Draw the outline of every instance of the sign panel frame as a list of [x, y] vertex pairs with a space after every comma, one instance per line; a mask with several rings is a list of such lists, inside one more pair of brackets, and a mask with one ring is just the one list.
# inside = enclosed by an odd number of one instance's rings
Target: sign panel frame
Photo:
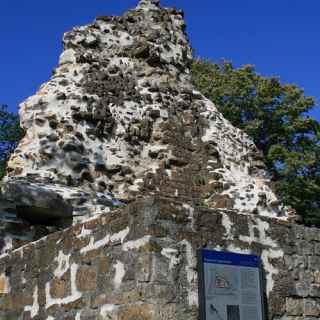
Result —
[[[260, 256], [242, 254], [205, 249], [197, 250], [198, 265], [199, 301], [200, 320], [243, 320], [250, 318], [250, 312], [257, 312], [257, 316], [252, 315], [252, 320], [265, 320], [264, 298], [262, 265]], [[213, 304], [209, 304], [210, 299], [217, 301], [218, 308]], [[228, 298], [233, 300], [238, 299], [237, 303], [232, 302], [228, 303]], [[232, 286], [236, 288], [232, 294], [229, 290]], [[231, 279], [227, 280], [223, 279], [229, 276]], [[223, 314], [219, 313], [223, 308]], [[223, 273], [220, 277], [218, 273]], [[230, 288], [227, 286], [231, 283]], [[234, 281], [235, 285], [231, 285]], [[252, 306], [250, 311], [250, 303]]]

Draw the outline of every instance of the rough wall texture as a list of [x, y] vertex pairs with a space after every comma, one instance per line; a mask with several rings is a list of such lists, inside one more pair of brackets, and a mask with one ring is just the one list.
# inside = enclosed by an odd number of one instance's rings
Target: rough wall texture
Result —
[[[127, 12], [120, 17], [98, 17], [92, 24], [75, 28], [64, 35], [64, 51], [50, 81], [40, 87], [38, 92], [20, 105], [21, 124], [27, 133], [9, 160], [8, 173], [2, 188], [2, 196], [11, 203], [21, 225], [25, 222], [47, 226], [72, 224], [100, 213], [105, 213], [114, 207], [143, 196], [158, 195], [203, 201], [208, 207], [230, 209], [243, 213], [250, 213], [287, 219], [289, 214], [272, 191], [261, 155], [252, 141], [245, 133], [231, 125], [218, 111], [214, 105], [194, 89], [191, 80], [190, 66], [192, 57], [182, 12], [171, 8], [161, 8], [158, 1], [142, 0], [136, 8]], [[0, 219], [9, 213], [5, 206], [0, 213]]]
[[[98, 17], [93, 24], [73, 29], [64, 36], [64, 51], [51, 80], [20, 106], [21, 124], [27, 133], [11, 157], [0, 197], [0, 278], [0, 319], [80, 320], [89, 319], [134, 320], [163, 319], [196, 320], [198, 316], [196, 249], [203, 247], [257, 254], [262, 257], [265, 273], [265, 290], [268, 301], [269, 319], [320, 319], [320, 237], [317, 230], [307, 229], [289, 224], [289, 213], [273, 192], [259, 152], [249, 137], [225, 120], [214, 105], [193, 88], [191, 81], [190, 68], [192, 57], [181, 11], [160, 7], [158, 0], [141, 0], [136, 8], [119, 17]], [[42, 239], [10, 252], [17, 247], [38, 238]], [[73, 224], [71, 228], [55, 232]], [[80, 222], [91, 217], [92, 221]], [[126, 208], [114, 209], [127, 204]]]
[[197, 277], [196, 266], [196, 249], [203, 247], [236, 251], [261, 255], [265, 274], [265, 291], [268, 298], [267, 306], [270, 319], [320, 319], [320, 235], [317, 229], [310, 229], [264, 217], [254, 217], [220, 210], [197, 207], [192, 208], [188, 204], [162, 198], [149, 198], [132, 204], [124, 209], [105, 214], [61, 232], [52, 234], [47, 237], [16, 250], [0, 260], [0, 319], [82, 320], [86, 319], [138, 319], [144, 320], [173, 319], [194, 320], [198, 319]]

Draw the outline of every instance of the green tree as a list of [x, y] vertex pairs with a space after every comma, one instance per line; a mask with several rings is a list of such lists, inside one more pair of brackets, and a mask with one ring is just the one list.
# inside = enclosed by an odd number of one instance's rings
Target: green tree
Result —
[[22, 129], [20, 128], [18, 115], [9, 111], [7, 105], [0, 105], [0, 178], [2, 178], [5, 173], [6, 163], [10, 154], [14, 149], [22, 136]]
[[234, 68], [232, 63], [225, 61], [218, 63], [202, 60], [195, 60], [193, 66], [193, 77], [194, 83], [199, 90], [216, 105], [220, 112], [235, 126], [242, 129], [250, 135], [258, 147], [263, 153], [276, 191], [285, 203], [295, 209], [303, 218], [305, 223], [309, 225], [320, 225], [320, 123], [308, 116], [315, 105], [314, 98], [305, 96], [303, 90], [295, 85], [289, 84], [282, 84], [277, 77], [264, 77], [256, 73], [255, 68], [251, 65], [246, 65], [240, 68]]

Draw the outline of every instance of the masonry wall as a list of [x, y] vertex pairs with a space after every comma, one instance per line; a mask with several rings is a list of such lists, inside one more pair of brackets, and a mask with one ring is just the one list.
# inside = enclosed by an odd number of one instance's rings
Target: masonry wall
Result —
[[320, 234], [317, 229], [310, 229], [265, 218], [207, 209], [167, 199], [149, 198], [133, 203], [125, 209], [106, 214], [61, 232], [56, 233], [16, 250], [12, 254], [2, 257], [0, 261], [0, 319], [82, 320], [92, 319], [147, 320], [174, 319], [193, 320], [198, 319], [198, 305], [196, 259], [196, 249], [203, 247], [247, 253], [252, 253], [261, 255], [264, 267], [265, 289], [265, 298], [269, 315], [267, 319], [320, 319]]

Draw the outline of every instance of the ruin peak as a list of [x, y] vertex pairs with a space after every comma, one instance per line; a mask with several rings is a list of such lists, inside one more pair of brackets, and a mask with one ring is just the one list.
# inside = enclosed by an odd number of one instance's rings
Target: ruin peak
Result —
[[150, 8], [159, 7], [160, 5], [160, 0], [140, 0], [137, 7], [138, 9], [141, 8]]

